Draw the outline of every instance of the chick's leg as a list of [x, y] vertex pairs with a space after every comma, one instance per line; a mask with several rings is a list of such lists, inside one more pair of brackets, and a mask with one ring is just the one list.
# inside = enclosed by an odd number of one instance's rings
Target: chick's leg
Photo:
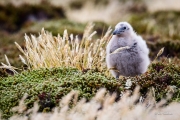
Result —
[[114, 68], [111, 68], [110, 71], [113, 77], [116, 77], [114, 78], [119, 79], [119, 77], [120, 75], [118, 70]]

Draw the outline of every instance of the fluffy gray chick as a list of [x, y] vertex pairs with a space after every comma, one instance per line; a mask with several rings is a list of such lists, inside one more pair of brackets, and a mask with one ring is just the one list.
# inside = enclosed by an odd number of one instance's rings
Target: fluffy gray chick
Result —
[[115, 26], [115, 30], [113, 31], [113, 35], [107, 46], [106, 51], [106, 60], [107, 66], [111, 73], [115, 78], [119, 78], [120, 75], [125, 76], [134, 76], [139, 75], [146, 72], [149, 64], [150, 64], [150, 61], [148, 56], [149, 52], [149, 50], [147, 46], [145, 41], [143, 40], [141, 36], [137, 35], [133, 30], [133, 29], [129, 23], [125, 22], [120, 22]]

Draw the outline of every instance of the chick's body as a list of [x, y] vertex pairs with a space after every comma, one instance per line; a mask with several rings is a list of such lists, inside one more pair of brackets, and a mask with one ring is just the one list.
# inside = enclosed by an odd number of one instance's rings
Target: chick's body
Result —
[[111, 39], [107, 46], [106, 51], [107, 57], [106, 55], [106, 60], [107, 66], [114, 77], [118, 78], [120, 75], [125, 76], [134, 76], [139, 75], [146, 72], [147, 69], [150, 62], [148, 55], [149, 53], [149, 49], [148, 49], [145, 41], [139, 36], [134, 32], [130, 24], [126, 22], [121, 22], [116, 25], [115, 30]]

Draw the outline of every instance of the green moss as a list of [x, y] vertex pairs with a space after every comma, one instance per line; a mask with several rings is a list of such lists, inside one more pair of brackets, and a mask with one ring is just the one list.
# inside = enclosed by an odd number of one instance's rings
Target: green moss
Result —
[[[173, 96], [171, 100], [169, 101], [179, 101], [180, 87], [180, 68], [178, 64], [172, 63], [167, 62], [167, 60], [162, 60], [164, 61], [154, 63], [150, 65], [149, 70], [149, 71], [144, 74], [141, 75], [136, 77], [129, 77], [123, 78], [120, 80], [122, 84], [126, 85], [125, 84], [126, 79], [131, 79], [131, 80], [133, 84], [131, 90], [133, 90], [136, 85], [140, 85], [141, 87], [141, 92], [144, 97], [145, 97], [147, 92], [151, 89], [154, 88], [154, 90], [153, 90], [156, 100], [158, 101], [167, 96], [167, 93], [173, 93]], [[177, 89], [174, 89], [175, 88]]]
[[103, 88], [101, 87], [106, 87], [109, 91], [114, 92], [114, 91], [119, 92], [121, 91], [121, 87], [119, 83], [113, 79], [111, 80], [101, 73], [92, 70], [87, 72], [88, 73], [83, 73], [77, 70], [78, 69], [68, 68], [54, 68], [50, 69], [45, 69], [29, 71], [23, 72], [20, 74], [10, 77], [2, 78], [0, 78], [0, 92], [1, 96], [0, 103], [1, 109], [3, 112], [3, 117], [7, 118], [8, 117], [12, 115], [11, 108], [19, 104], [18, 103], [18, 102], [26, 92], [29, 96], [26, 101], [26, 103], [28, 107], [32, 107], [33, 103], [37, 100], [41, 100], [39, 101], [40, 107], [40, 111], [44, 111], [44, 109], [50, 108], [50, 109], [56, 105], [58, 105], [58, 102], [61, 97], [65, 95], [73, 89], [79, 91], [80, 97], [85, 97], [88, 99], [94, 95], [98, 89]]
[[[146, 93], [153, 87], [154, 89], [156, 100], [158, 101], [166, 96], [167, 93], [170, 92], [174, 93], [173, 98], [169, 101], [179, 101], [180, 90], [178, 89], [172, 91], [170, 88], [173, 86], [180, 89], [180, 70], [179, 65], [170, 63], [163, 61], [154, 63], [149, 67], [149, 71], [142, 75], [134, 77], [125, 77], [117, 81], [113, 78], [107, 77], [101, 72], [94, 70], [90, 70], [87, 72], [81, 72], [76, 69], [72, 68], [61, 68], [43, 69], [30, 71], [26, 71], [14, 76], [0, 78], [0, 92], [1, 96], [0, 103], [1, 109], [3, 112], [3, 117], [6, 118], [10, 117], [12, 115], [11, 108], [17, 105], [19, 101], [26, 92], [29, 95], [25, 102], [29, 108], [33, 106], [33, 103], [37, 100], [39, 100], [40, 110], [38, 111], [49, 111], [54, 107], [58, 105], [59, 100], [65, 95], [72, 90], [79, 90], [80, 98], [84, 97], [88, 100], [101, 88], [106, 88], [110, 93], [117, 92], [118, 94], [126, 90], [125, 85], [127, 79], [131, 79], [133, 84], [130, 90], [134, 89], [136, 85], [141, 85], [141, 92], [144, 97], [146, 97]], [[116, 98], [119, 99], [119, 96]]]

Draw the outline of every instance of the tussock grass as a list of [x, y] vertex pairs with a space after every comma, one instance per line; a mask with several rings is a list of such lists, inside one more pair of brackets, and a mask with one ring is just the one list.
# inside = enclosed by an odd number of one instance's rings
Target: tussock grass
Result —
[[96, 31], [92, 32], [93, 26], [95, 26], [91, 23], [89, 24], [88, 24], [84, 32], [84, 34], [82, 40], [80, 40], [77, 36], [69, 35], [68, 34], [67, 30], [65, 30], [63, 36], [57, 35], [59, 36], [54, 36], [50, 33], [46, 31], [43, 28], [42, 30], [38, 37], [37, 37], [33, 35], [29, 36], [25, 35], [25, 49], [22, 49], [19, 44], [15, 42], [15, 43], [18, 48], [23, 54], [25, 56], [25, 60], [21, 55], [20, 58], [30, 69], [48, 68], [65, 66], [68, 67], [74, 67], [80, 69], [78, 70], [91, 69], [99, 69], [97, 70], [102, 71], [106, 70], [105, 57], [105, 51], [106, 45], [110, 38], [111, 29], [109, 28], [106, 33], [102, 38], [96, 40], [92, 38], [95, 33], [96, 35]]

